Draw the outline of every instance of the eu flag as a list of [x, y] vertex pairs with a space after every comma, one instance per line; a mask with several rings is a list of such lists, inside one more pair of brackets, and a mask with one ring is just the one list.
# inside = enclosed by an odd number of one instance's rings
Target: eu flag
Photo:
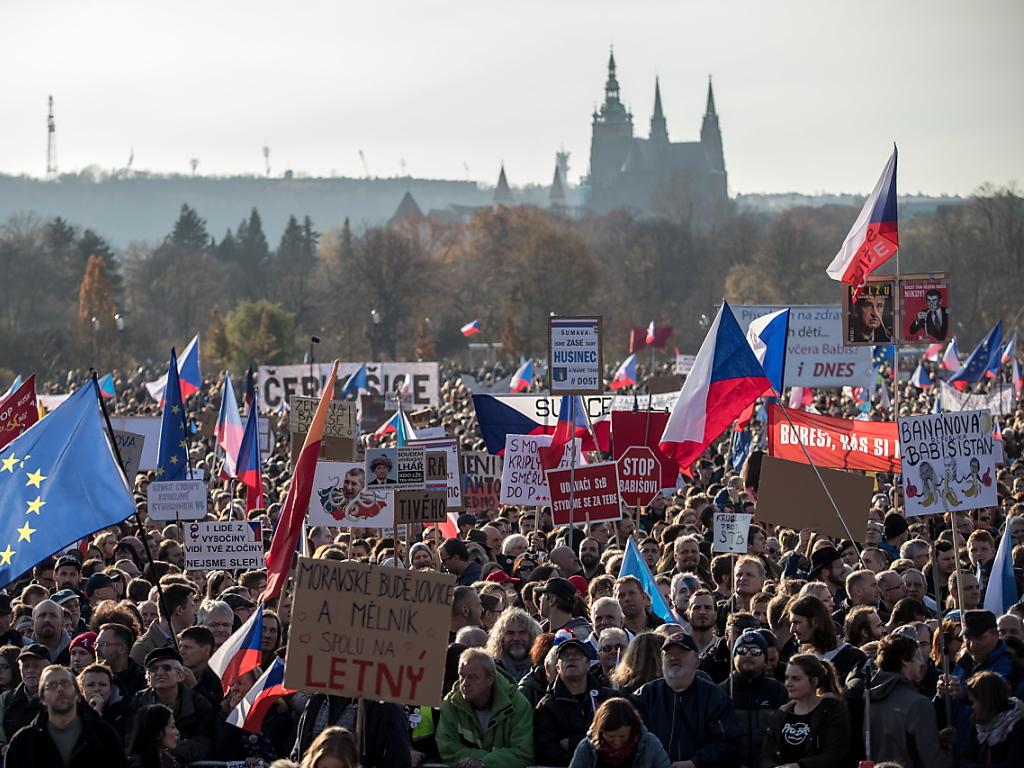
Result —
[[0, 585], [7, 585], [38, 562], [82, 538], [126, 519], [134, 513], [133, 500], [105, 435], [95, 386], [91, 382], [80, 388], [45, 418], [0, 450]]
[[159, 441], [156, 479], [160, 481], [187, 480], [187, 442], [184, 425], [184, 414], [176, 355], [172, 347], [164, 397], [164, 406]]
[[1002, 324], [1000, 320], [971, 353], [960, 369], [949, 378], [948, 383], [955, 386], [959, 389], [965, 389], [968, 384], [980, 381], [987, 370], [998, 364], [1001, 357]]

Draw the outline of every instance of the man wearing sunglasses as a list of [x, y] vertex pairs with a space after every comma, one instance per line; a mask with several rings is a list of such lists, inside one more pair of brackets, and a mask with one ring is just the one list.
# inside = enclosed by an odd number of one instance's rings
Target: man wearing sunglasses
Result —
[[732, 699], [739, 728], [742, 748], [740, 764], [749, 768], [759, 765], [762, 735], [768, 724], [771, 714], [786, 702], [788, 697], [784, 686], [767, 673], [767, 641], [756, 629], [746, 629], [736, 640], [733, 647], [732, 671], [729, 678], [720, 684], [722, 691]]

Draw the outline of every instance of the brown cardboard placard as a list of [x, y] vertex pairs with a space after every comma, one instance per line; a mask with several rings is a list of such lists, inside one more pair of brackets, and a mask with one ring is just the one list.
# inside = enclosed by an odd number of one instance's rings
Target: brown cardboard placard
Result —
[[[324, 436], [352, 439], [356, 438], [356, 407], [354, 403], [340, 400], [332, 400], [329, 404], [327, 417], [324, 426]], [[318, 398], [294, 396], [289, 400], [289, 430], [293, 433], [307, 433], [319, 402]]]
[[676, 374], [651, 376], [643, 383], [647, 391], [651, 395], [680, 392], [683, 384], [683, 376]]
[[[755, 522], [766, 522], [782, 525], [798, 530], [808, 528], [832, 537], [845, 538], [849, 535], [838, 518], [812, 467], [804, 464], [764, 456], [762, 460], [756, 507]], [[873, 479], [867, 476], [833, 469], [819, 468], [821, 475], [853, 536], [862, 541], [866, 528], [873, 487]]]
[[[318, 459], [336, 461], [351, 461], [356, 459], [355, 452], [356, 441], [354, 439], [338, 437], [326, 437], [322, 438]], [[307, 432], [297, 433], [291, 433], [291, 460], [294, 465], [297, 460], [306, 437]]]
[[443, 522], [447, 520], [447, 488], [439, 490], [411, 491], [400, 491], [395, 493], [395, 525], [414, 523], [426, 523]]
[[439, 707], [443, 693], [444, 662], [448, 641], [455, 584], [454, 575], [384, 567], [352, 561], [337, 561], [299, 557], [296, 569], [296, 587], [286, 660], [285, 686], [297, 690], [419, 706]]

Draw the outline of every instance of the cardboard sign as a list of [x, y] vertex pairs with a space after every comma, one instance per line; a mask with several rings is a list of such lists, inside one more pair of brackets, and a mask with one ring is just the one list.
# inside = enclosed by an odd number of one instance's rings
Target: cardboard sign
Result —
[[910, 279], [902, 278], [899, 283], [900, 305], [900, 341], [910, 344], [929, 344], [947, 341], [951, 324], [949, 301], [949, 282], [943, 277], [938, 278]]
[[[324, 437], [355, 438], [357, 433], [356, 426], [356, 408], [354, 403], [337, 400], [333, 400], [329, 403], [327, 416], [324, 427]], [[307, 433], [319, 402], [318, 398], [306, 397], [293, 397], [289, 402], [289, 428], [292, 433]]]
[[143, 450], [137, 471], [144, 471], [156, 469], [158, 462], [158, 455], [159, 437], [161, 426], [162, 417], [128, 417], [111, 415], [112, 428], [116, 431], [129, 432], [144, 436]]
[[446, 521], [448, 512], [447, 501], [447, 490], [443, 487], [439, 490], [409, 491], [400, 491], [395, 493], [395, 525], [417, 523], [423, 524]]
[[274, 446], [274, 436], [270, 426], [270, 419], [263, 417], [257, 417], [257, 423], [261, 460], [265, 463], [273, 452]]
[[447, 494], [447, 505], [449, 510], [456, 510], [462, 508], [462, 487], [460, 471], [458, 440], [454, 438], [443, 437], [420, 439], [409, 440], [409, 446], [421, 446], [429, 452], [444, 451], [446, 455], [445, 459], [447, 476], [446, 480]]
[[502, 457], [484, 452], [463, 452], [460, 457], [462, 481], [462, 497], [465, 510], [471, 513], [498, 509], [500, 502], [501, 477], [503, 464]]
[[201, 520], [207, 515], [207, 487], [201, 479], [178, 481], [153, 481], [148, 485], [147, 505], [148, 516], [154, 520], [172, 521], [177, 520]]
[[713, 517], [714, 521], [713, 544], [712, 551], [722, 553], [739, 553], [743, 554], [747, 552], [748, 535], [753, 515], [741, 513], [734, 513], [716, 512]]
[[[834, 538], [846, 538], [848, 534], [836, 514], [812, 467], [807, 465], [765, 456], [762, 461], [756, 508], [757, 520], [786, 526], [798, 530], [809, 528]], [[821, 467], [820, 473], [853, 536], [862, 537], [866, 528], [871, 496], [874, 491], [874, 483], [871, 477]]]
[[[500, 504], [539, 505], [544, 506], [550, 504], [550, 496], [546, 476], [539, 457], [538, 448], [551, 446], [552, 435], [516, 435], [508, 434], [506, 440], [501, 481]], [[559, 467], [568, 467], [572, 459], [572, 447], [567, 443]], [[582, 442], [579, 438], [575, 438], [577, 463], [580, 462]]]
[[365, 488], [365, 469], [362, 463], [321, 460], [317, 462], [310, 499], [308, 518], [308, 525], [346, 526], [361, 527], [357, 524], [365, 518], [347, 518], [347, 507], [358, 498]]
[[644, 386], [650, 394], [655, 395], [674, 393], [678, 394], [682, 387], [684, 381], [682, 376], [678, 375], [659, 375], [650, 377], [644, 382]]
[[408, 446], [392, 448], [377, 448], [367, 450], [365, 455], [366, 485], [367, 489], [414, 490], [423, 490], [426, 478], [426, 469], [425, 452], [423, 446]]
[[577, 467], [573, 470], [561, 469], [548, 471], [547, 475], [551, 498], [552, 522], [556, 526], [576, 525], [622, 519], [617, 465], [614, 461]]
[[242, 569], [250, 570], [264, 567], [264, 549], [261, 524], [257, 522], [239, 521], [217, 521], [213, 522], [192, 522], [184, 526], [185, 570]]
[[[867, 386], [875, 381], [875, 375], [872, 366], [872, 356], [870, 347], [856, 347], [844, 345], [842, 314], [839, 304], [825, 305], [804, 305], [791, 307], [785, 374], [786, 386], [826, 387]], [[732, 310], [745, 336], [749, 325], [756, 318], [787, 307], [783, 305], [733, 305]]]
[[957, 411], [988, 410], [993, 414], [1002, 416], [1014, 414], [1017, 398], [1012, 385], [1008, 384], [1003, 385], [993, 384], [991, 390], [987, 393], [962, 393], [942, 380], [939, 394], [941, 406], [944, 411]]
[[933, 414], [898, 418], [900, 444], [903, 457], [903, 485], [906, 516], [937, 514], [998, 506], [992, 417], [989, 410]]
[[576, 394], [581, 395], [600, 394], [603, 390], [603, 356], [601, 340], [601, 317], [549, 317], [549, 391], [554, 395]]
[[383, 567], [352, 561], [337, 561], [299, 557], [296, 569], [296, 586], [286, 660], [285, 685], [295, 690], [410, 705], [436, 707], [440, 705], [455, 583], [454, 575]]
[[855, 300], [853, 287], [845, 284], [842, 287], [845, 309], [843, 319], [844, 343], [849, 346], [864, 345], [890, 344], [896, 331], [895, 318], [895, 283], [890, 279], [873, 280], [869, 278], [867, 283], [858, 289]]
[[780, 405], [773, 404], [768, 406], [768, 447], [770, 456], [802, 463], [808, 463], [800, 445], [802, 441], [815, 464], [820, 467], [900, 473], [899, 444], [896, 423], [840, 419], [787, 408], [793, 426], [786, 419]]
[[144, 435], [118, 430], [114, 430], [114, 438], [121, 457], [129, 484], [133, 482], [138, 471], [143, 453], [145, 441]]
[[[417, 407], [440, 405], [440, 385], [439, 364], [435, 362], [414, 362], [390, 363], [366, 362], [368, 389], [371, 394], [381, 396], [386, 392], [395, 390], [396, 385], [410, 391], [413, 404]], [[257, 384], [260, 395], [259, 400], [261, 409], [271, 412], [297, 395], [318, 398], [332, 369], [331, 362], [312, 365], [259, 366]], [[350, 375], [356, 372], [363, 363], [359, 362], [344, 362], [338, 366], [338, 383], [344, 383]]]

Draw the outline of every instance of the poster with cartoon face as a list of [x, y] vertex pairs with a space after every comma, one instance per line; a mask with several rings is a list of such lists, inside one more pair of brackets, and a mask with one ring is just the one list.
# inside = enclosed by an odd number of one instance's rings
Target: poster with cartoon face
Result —
[[356, 528], [383, 528], [392, 526], [394, 518], [394, 491], [367, 487], [365, 469], [362, 463], [328, 461], [320, 460], [317, 464], [309, 506], [308, 525]]

